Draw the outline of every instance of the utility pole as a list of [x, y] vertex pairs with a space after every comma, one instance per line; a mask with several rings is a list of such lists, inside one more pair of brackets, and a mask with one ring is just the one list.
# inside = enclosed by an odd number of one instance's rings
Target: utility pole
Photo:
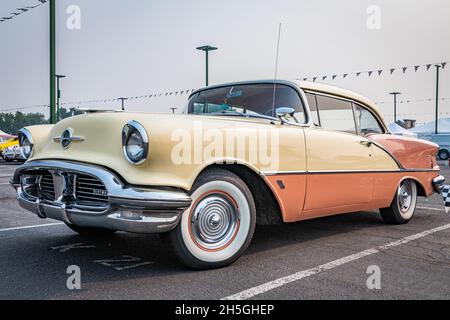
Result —
[[440, 65], [436, 65], [436, 101], [435, 120], [435, 134], [438, 134], [438, 127], [439, 109], [439, 82], [440, 70], [441, 66]]
[[399, 92], [391, 92], [390, 95], [393, 95], [394, 99], [394, 123], [397, 123], [397, 96], [402, 94]]
[[56, 0], [49, 0], [49, 6], [50, 28], [49, 32], [50, 54], [50, 114], [50, 123], [55, 124], [57, 120], [56, 113], [56, 99], [55, 90], [56, 68], [56, 12], [55, 8], [56, 4]]
[[60, 119], [60, 100], [61, 96], [60, 85], [60, 79], [62, 79], [66, 77], [65, 75], [56, 75], [57, 85], [57, 92], [56, 117], [56, 121], [57, 123]]
[[122, 98], [119, 98], [117, 99], [121, 101], [121, 105], [122, 111], [125, 111], [124, 101], [128, 100], [128, 98], [120, 97]]
[[217, 49], [219, 48], [208, 45], [203, 46], [199, 47], [198, 47], [195, 49], [206, 52], [205, 53], [206, 59], [206, 86], [209, 86], [209, 53], [210, 51], [219, 50]]
[[174, 107], [170, 108], [170, 110], [171, 110], [174, 115], [176, 113], [174, 112], [178, 109]]

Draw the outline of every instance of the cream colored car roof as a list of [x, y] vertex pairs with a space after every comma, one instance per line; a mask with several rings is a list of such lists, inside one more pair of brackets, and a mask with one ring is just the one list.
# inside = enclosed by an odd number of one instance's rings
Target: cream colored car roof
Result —
[[384, 121], [383, 115], [379, 109], [375, 106], [375, 104], [365, 97], [352, 91], [338, 87], [320, 83], [315, 82], [311, 82], [301, 81], [295, 80], [297, 81], [292, 81], [304, 90], [325, 93], [342, 97], [361, 102], [363, 104], [369, 107]]

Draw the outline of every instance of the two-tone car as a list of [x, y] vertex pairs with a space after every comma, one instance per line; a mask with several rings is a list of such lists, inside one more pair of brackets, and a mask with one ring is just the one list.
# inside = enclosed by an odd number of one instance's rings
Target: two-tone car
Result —
[[354, 92], [318, 83], [279, 80], [240, 82], [203, 88], [190, 94], [184, 115], [115, 112], [111, 111], [87, 113], [61, 121], [55, 125], [31, 126], [20, 131], [20, 143], [27, 164], [17, 169], [11, 182], [17, 192], [20, 205], [40, 217], [63, 221], [71, 229], [81, 234], [109, 234], [118, 231], [146, 234], [159, 232], [183, 264], [191, 268], [203, 269], [227, 266], [237, 260], [251, 243], [256, 224], [282, 224], [346, 213], [379, 209], [383, 220], [389, 224], [405, 224], [413, 218], [418, 197], [428, 197], [441, 190], [444, 180], [436, 163], [437, 145], [430, 142], [393, 135], [389, 131], [380, 111], [369, 100]]

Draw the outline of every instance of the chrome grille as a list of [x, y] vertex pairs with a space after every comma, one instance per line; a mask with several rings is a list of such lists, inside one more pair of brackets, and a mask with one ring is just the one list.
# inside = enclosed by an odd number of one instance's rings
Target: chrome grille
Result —
[[55, 191], [53, 181], [53, 177], [51, 173], [47, 172], [42, 175], [39, 180], [39, 193], [42, 199], [50, 201], [55, 201]]
[[77, 175], [76, 179], [75, 198], [81, 202], [97, 202], [105, 204], [109, 203], [108, 202], [108, 194], [106, 188], [103, 183], [96, 178], [90, 176], [84, 175]]
[[49, 170], [50, 171], [37, 171], [25, 173], [21, 180], [22, 188], [26, 195], [33, 199], [37, 199], [54, 202], [58, 201], [64, 203], [68, 207], [84, 210], [98, 212], [106, 211], [109, 207], [108, 194], [106, 187], [99, 179], [89, 175], [70, 172], [65, 172]]

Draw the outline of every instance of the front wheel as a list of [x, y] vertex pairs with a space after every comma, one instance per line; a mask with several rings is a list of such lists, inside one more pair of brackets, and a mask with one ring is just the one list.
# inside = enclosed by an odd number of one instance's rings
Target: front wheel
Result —
[[198, 270], [218, 268], [228, 266], [238, 259], [250, 244], [255, 229], [256, 219], [256, 209], [253, 197], [247, 185], [236, 175], [223, 169], [210, 169], [202, 174], [194, 184], [191, 194], [192, 204], [183, 214], [180, 222], [176, 228], [169, 233], [163, 235], [163, 239], [168, 240], [180, 261], [187, 267]]
[[417, 187], [416, 183], [412, 180], [403, 180], [398, 188], [390, 207], [388, 208], [380, 209], [380, 213], [385, 223], [390, 224], [406, 224], [413, 218], [416, 207], [417, 201]]

